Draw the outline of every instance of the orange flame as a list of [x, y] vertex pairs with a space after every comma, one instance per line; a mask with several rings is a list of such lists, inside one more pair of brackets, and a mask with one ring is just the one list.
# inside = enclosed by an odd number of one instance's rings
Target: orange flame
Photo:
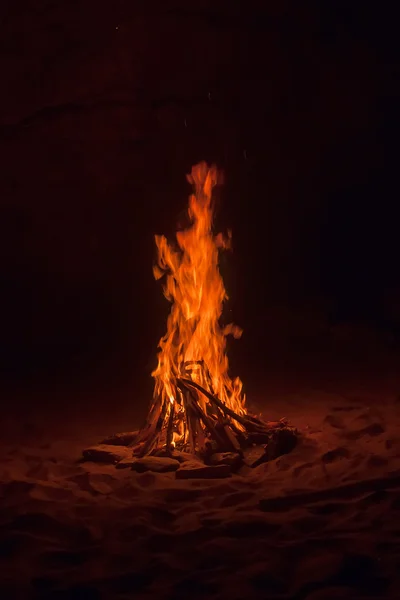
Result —
[[232, 323], [223, 329], [219, 323], [224, 301], [227, 296], [218, 265], [219, 251], [230, 246], [231, 232], [225, 238], [221, 233], [215, 236], [212, 231], [213, 214], [212, 189], [218, 182], [218, 173], [215, 166], [209, 167], [203, 162], [193, 167], [187, 179], [194, 187], [194, 192], [189, 198], [188, 215], [192, 224], [186, 229], [176, 233], [177, 247], [173, 247], [164, 236], [155, 236], [158, 253], [158, 264], [153, 268], [156, 280], [164, 276], [164, 295], [172, 304], [167, 323], [167, 332], [159, 342], [158, 365], [151, 375], [155, 378], [154, 398], [174, 405], [178, 391], [174, 381], [184, 374], [215, 395], [227, 406], [240, 415], [245, 414], [245, 397], [242, 392], [242, 383], [238, 377], [233, 380], [229, 377], [226, 350], [226, 335], [231, 334], [235, 337], [240, 337], [242, 331]]

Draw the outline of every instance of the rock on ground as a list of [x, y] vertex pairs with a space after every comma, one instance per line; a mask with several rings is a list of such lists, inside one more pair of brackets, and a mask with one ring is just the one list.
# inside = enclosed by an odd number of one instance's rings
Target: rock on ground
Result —
[[111, 463], [116, 464], [122, 460], [128, 458], [132, 457], [132, 449], [126, 447], [109, 445], [105, 444], [99, 444], [88, 448], [83, 451], [83, 459], [87, 461], [99, 462], [104, 463]]

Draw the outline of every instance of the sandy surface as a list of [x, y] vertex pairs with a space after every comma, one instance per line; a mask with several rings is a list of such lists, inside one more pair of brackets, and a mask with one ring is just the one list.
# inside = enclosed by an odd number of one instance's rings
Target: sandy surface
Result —
[[117, 424], [103, 422], [102, 426], [72, 417], [62, 435], [55, 427], [35, 425], [34, 419], [18, 428], [14, 417], [10, 417], [2, 439], [0, 471], [0, 587], [3, 598], [90, 599], [127, 598], [203, 598], [222, 599], [271, 598], [316, 599], [396, 597], [400, 586], [400, 403], [393, 391], [377, 392], [370, 389], [358, 394], [353, 390], [340, 394], [315, 389], [279, 398], [279, 403], [268, 407], [268, 417], [286, 416], [302, 431], [302, 441], [293, 453], [256, 468], [246, 477], [236, 475], [224, 480], [177, 481], [174, 474], [137, 473], [78, 461], [83, 448], [99, 439]]

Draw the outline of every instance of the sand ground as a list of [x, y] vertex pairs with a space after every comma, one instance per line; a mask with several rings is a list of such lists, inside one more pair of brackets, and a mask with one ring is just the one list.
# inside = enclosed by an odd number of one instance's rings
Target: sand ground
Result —
[[267, 599], [271, 598], [316, 599], [398, 597], [400, 582], [400, 410], [397, 375], [371, 378], [366, 371], [363, 378], [327, 379], [325, 385], [315, 376], [316, 385], [300, 383], [270, 385], [266, 398], [253, 398], [265, 416], [272, 419], [284, 416], [299, 428], [303, 436], [297, 448], [290, 454], [255, 469], [245, 477], [236, 475], [224, 480], [176, 480], [174, 473], [158, 474], [118, 470], [113, 466], [79, 462], [82, 449], [115, 431], [128, 430], [127, 423], [134, 420], [127, 402], [118, 397], [98, 411], [60, 400], [64, 413], [53, 402], [45, 413], [19, 411], [16, 396], [12, 400], [13, 408], [2, 420], [0, 476], [0, 597], [10, 599], [103, 599], [154, 598]]

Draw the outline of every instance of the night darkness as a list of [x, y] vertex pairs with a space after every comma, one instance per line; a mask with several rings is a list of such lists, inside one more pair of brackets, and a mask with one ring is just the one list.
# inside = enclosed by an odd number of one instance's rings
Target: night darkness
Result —
[[237, 308], [236, 316], [250, 331], [261, 326], [270, 305], [287, 306], [289, 311], [301, 311], [311, 304], [330, 323], [361, 320], [391, 330], [399, 327], [396, 200], [398, 189], [394, 161], [395, 136], [394, 45], [388, 27], [390, 18], [365, 6], [359, 10], [340, 2], [331, 8], [315, 3], [280, 3], [279, 9], [251, 2], [246, 10], [237, 2], [193, 8], [157, 3], [79, 3], [60, 4], [23, 2], [2, 7], [2, 68], [4, 84], [1, 102], [1, 178], [2, 376], [13, 379], [63, 369], [89, 368], [120, 353], [135, 364], [141, 356], [151, 357], [164, 322], [161, 292], [151, 277], [154, 232], [173, 232], [179, 213], [184, 210], [189, 190], [185, 177], [194, 162], [204, 159], [224, 169], [226, 177], [219, 214], [220, 226], [233, 228], [235, 252], [229, 259], [228, 290]]
[[[151, 375], [169, 307], [152, 275], [156, 232], [172, 236], [185, 210], [190, 189], [185, 176], [202, 159], [223, 169], [226, 183], [217, 190], [217, 228], [233, 231], [233, 252], [222, 255], [221, 268], [230, 298], [224, 316], [245, 328], [242, 341], [229, 343], [231, 364], [250, 390], [260, 390], [260, 377], [268, 371], [286, 381], [304, 368], [317, 375], [327, 366], [332, 381], [337, 359], [357, 366], [357, 373], [382, 369], [373, 357], [387, 351], [396, 362], [400, 338], [400, 282], [399, 275], [397, 141], [399, 136], [396, 79], [398, 56], [396, 20], [386, 7], [367, 2], [296, 2], [180, 0], [99, 1], [4, 0], [0, 9], [0, 54], [2, 81], [0, 100], [0, 333], [0, 384], [9, 412], [68, 414], [98, 410], [106, 420], [111, 407], [120, 415], [129, 404], [132, 414], [145, 416], [152, 387]], [[368, 363], [363, 363], [368, 345]]]

